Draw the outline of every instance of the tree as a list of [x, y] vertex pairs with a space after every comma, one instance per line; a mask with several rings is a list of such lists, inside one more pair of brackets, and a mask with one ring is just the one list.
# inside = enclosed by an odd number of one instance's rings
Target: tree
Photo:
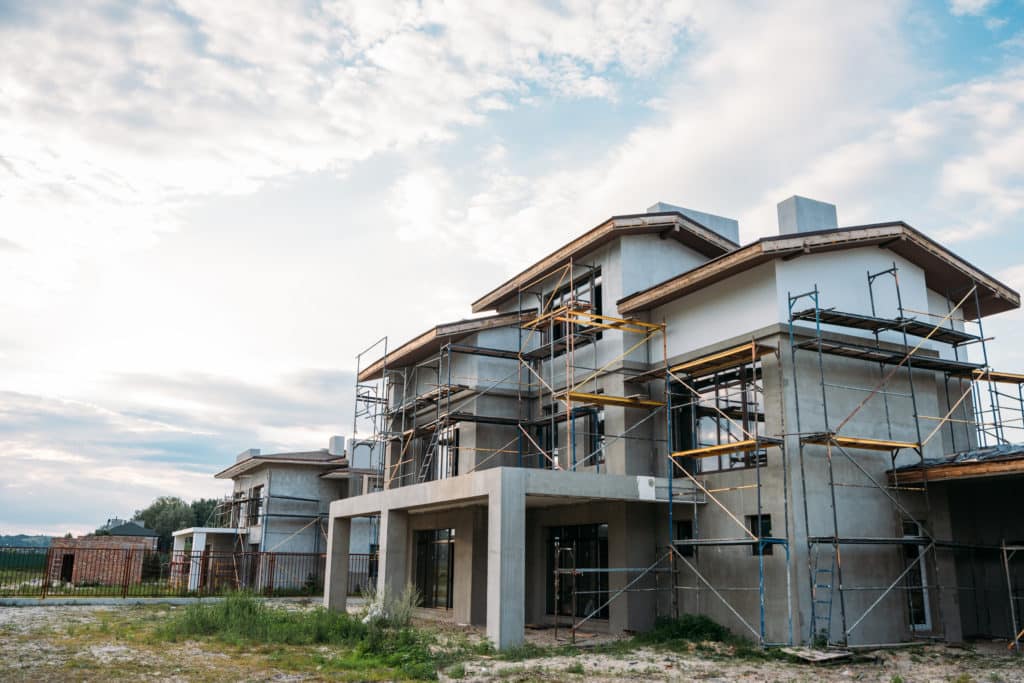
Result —
[[207, 498], [205, 499], [197, 499], [191, 502], [190, 507], [193, 513], [193, 526], [199, 527], [212, 525], [212, 515], [218, 503], [217, 498]]
[[194, 526], [194, 514], [192, 508], [180, 498], [172, 496], [160, 496], [145, 509], [136, 511], [134, 519], [143, 521], [145, 525], [159, 534], [158, 546], [162, 550], [166, 551], [171, 549], [173, 531]]

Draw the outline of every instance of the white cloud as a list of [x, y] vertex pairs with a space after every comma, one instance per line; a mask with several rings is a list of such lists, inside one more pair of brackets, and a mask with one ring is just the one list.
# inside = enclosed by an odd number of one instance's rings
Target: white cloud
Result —
[[950, 0], [950, 9], [951, 13], [958, 16], [969, 15], [979, 15], [984, 13], [988, 8], [992, 4], [993, 0]]
[[[55, 514], [70, 520], [85, 502], [84, 487], [112, 492], [120, 509], [101, 510], [108, 500], [89, 502], [97, 520], [142, 506], [156, 492], [218, 491], [208, 472], [243, 447], [309, 448], [351, 425], [351, 378], [303, 382], [288, 374], [302, 367], [350, 367], [354, 353], [384, 332], [395, 342], [467, 312], [469, 301], [527, 263], [612, 214], [637, 211], [659, 199], [740, 218], [744, 239], [775, 231], [774, 202], [796, 192], [838, 202], [843, 223], [901, 217], [969, 249], [979, 236], [1005, 235], [1021, 216], [1024, 81], [1008, 49], [1004, 69], [937, 91], [937, 76], [917, 67], [910, 37], [944, 40], [937, 24], [906, 3], [519, 3], [513, 13], [497, 5], [437, 2], [236, 4], [182, 0], [173, 11], [155, 0], [123, 8], [24, 6], [28, 20], [0, 27], [0, 289], [13, 295], [0, 299], [0, 369], [13, 390], [83, 399], [46, 404], [42, 420], [60, 428], [30, 430], [21, 399], [0, 399], [0, 429], [8, 419], [0, 455], [26, 476], [8, 499], [29, 510], [42, 493], [68, 501]], [[643, 116], [607, 135], [600, 116], [635, 110]], [[535, 127], [525, 131], [494, 124], [519, 112]], [[557, 119], [559, 99], [572, 101], [573, 121]], [[47, 490], [61, 471], [69, 480]], [[577, 136], [563, 145], [561, 129]]]

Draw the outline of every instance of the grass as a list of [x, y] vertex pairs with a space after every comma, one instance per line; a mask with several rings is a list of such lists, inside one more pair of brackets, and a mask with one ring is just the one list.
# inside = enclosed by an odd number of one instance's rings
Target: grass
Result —
[[[167, 620], [156, 631], [156, 637], [172, 642], [200, 639], [214, 639], [230, 645], [243, 646], [258, 644], [285, 646], [329, 645], [337, 647], [339, 652], [329, 655], [319, 654], [303, 655], [321, 670], [354, 670], [368, 672], [389, 669], [408, 679], [434, 679], [438, 669], [450, 663], [453, 653], [433, 648], [436, 639], [432, 634], [383, 619], [375, 619], [367, 623], [354, 615], [317, 608], [311, 611], [301, 612], [269, 607], [249, 594], [231, 594], [222, 602], [193, 604]], [[301, 663], [288, 660], [286, 664], [297, 665]], [[284, 654], [277, 653], [278, 660], [284, 658]]]

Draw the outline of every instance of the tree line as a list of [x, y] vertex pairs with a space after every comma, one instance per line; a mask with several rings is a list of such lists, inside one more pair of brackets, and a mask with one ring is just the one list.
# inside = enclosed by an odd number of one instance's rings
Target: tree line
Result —
[[143, 521], [146, 526], [159, 534], [158, 548], [164, 552], [172, 548], [172, 531], [184, 528], [209, 526], [213, 521], [213, 516], [218, 500], [214, 498], [195, 499], [189, 504], [177, 496], [160, 496], [147, 507], [135, 512], [133, 519]]

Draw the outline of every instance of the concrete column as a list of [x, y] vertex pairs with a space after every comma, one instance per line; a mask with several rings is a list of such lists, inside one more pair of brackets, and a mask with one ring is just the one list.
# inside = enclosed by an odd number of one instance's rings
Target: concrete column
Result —
[[482, 507], [468, 507], [459, 511], [455, 525], [455, 541], [453, 615], [456, 622], [462, 624], [486, 625], [487, 575], [487, 525], [486, 510]]
[[515, 469], [501, 468], [500, 484], [488, 495], [487, 627], [487, 635], [497, 648], [506, 649], [522, 643], [524, 638], [525, 576], [524, 558], [525, 544], [525, 472]]
[[473, 530], [474, 508], [464, 508], [458, 512], [454, 527], [455, 535], [453, 573], [453, 617], [457, 624], [470, 624], [472, 619], [473, 583], [473, 569], [474, 537]]
[[483, 507], [474, 509], [473, 524], [472, 578], [471, 624], [485, 627], [487, 614], [487, 577], [488, 554], [487, 535], [488, 528], [487, 517], [487, 512]]
[[193, 541], [190, 561], [189, 584], [188, 582], [189, 591], [194, 591], [198, 590], [202, 567], [202, 557], [206, 544], [206, 531], [196, 531], [193, 535]]
[[378, 592], [398, 596], [404, 591], [408, 582], [407, 576], [409, 553], [408, 549], [409, 521], [407, 511], [384, 509], [381, 514], [379, 537]]
[[[608, 560], [609, 567], [625, 567], [640, 568], [649, 566], [655, 559], [657, 540], [655, 533], [658, 527], [654, 514], [664, 508], [642, 503], [620, 503], [615, 505], [609, 517]], [[626, 592], [614, 599], [609, 606], [609, 627], [612, 632], [629, 630], [642, 631], [653, 627], [655, 607], [655, 594], [651, 592]], [[609, 597], [639, 574], [613, 573], [609, 575]], [[642, 579], [640, 585], [653, 585], [654, 578]]]
[[351, 518], [333, 518], [330, 525], [327, 545], [324, 584], [324, 607], [333, 610], [345, 611], [347, 606], [347, 599], [349, 564], [349, 551], [351, 531]]

